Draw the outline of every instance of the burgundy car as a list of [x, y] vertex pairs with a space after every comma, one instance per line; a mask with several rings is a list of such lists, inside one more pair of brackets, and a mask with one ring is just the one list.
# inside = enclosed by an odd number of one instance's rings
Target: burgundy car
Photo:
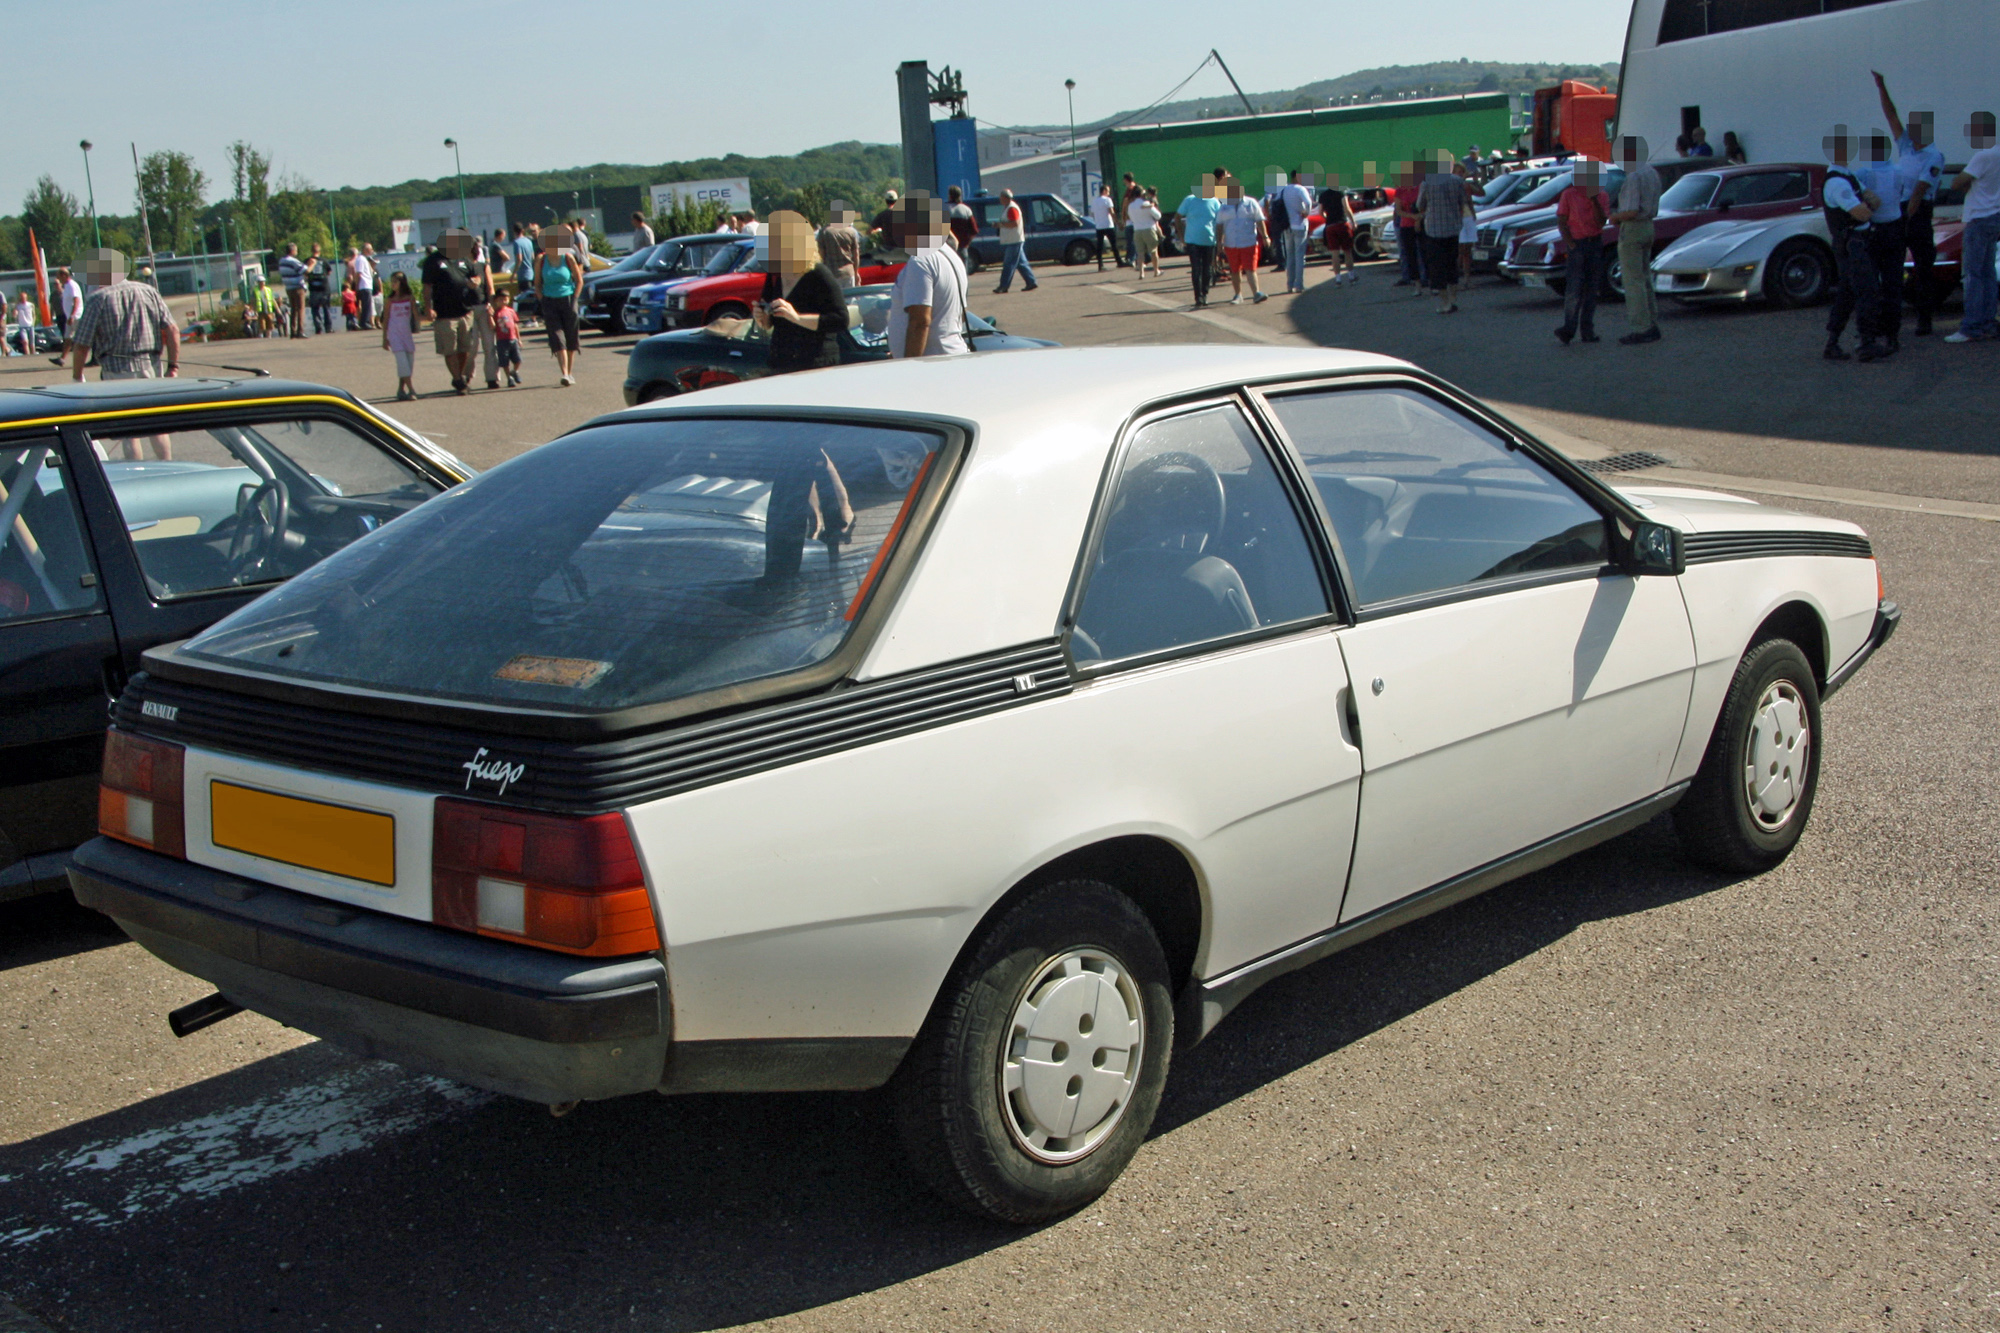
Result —
[[[1654, 256], [1685, 233], [1710, 222], [1755, 220], [1818, 210], [1826, 171], [1824, 165], [1800, 163], [1759, 163], [1693, 171], [1682, 176], [1664, 191], [1655, 227]], [[1558, 229], [1552, 227], [1517, 238], [1500, 265], [1502, 275], [1530, 285], [1562, 292], [1569, 246]], [[1605, 232], [1606, 254], [1602, 294], [1623, 300], [1623, 276], [1616, 254], [1617, 225]]]

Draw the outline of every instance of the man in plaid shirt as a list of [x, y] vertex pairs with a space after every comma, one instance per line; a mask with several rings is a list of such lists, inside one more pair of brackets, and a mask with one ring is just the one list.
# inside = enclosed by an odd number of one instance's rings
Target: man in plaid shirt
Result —
[[177, 376], [180, 351], [179, 333], [163, 297], [150, 285], [128, 281], [125, 275], [126, 257], [114, 250], [93, 250], [86, 253], [84, 268], [91, 291], [70, 334], [74, 380], [82, 381], [86, 364], [94, 353], [104, 379], [156, 378], [161, 374], [160, 359], [163, 349], [166, 355], [165, 376]]

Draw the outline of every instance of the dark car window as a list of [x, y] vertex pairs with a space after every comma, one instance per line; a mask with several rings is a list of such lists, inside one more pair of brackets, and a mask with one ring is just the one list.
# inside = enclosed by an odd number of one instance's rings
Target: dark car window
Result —
[[722, 248], [711, 255], [701, 271], [703, 276], [720, 276], [736, 271], [754, 251], [754, 246], [737, 243], [725, 243]]
[[648, 265], [651, 255], [660, 247], [656, 246], [647, 246], [634, 251], [617, 261], [608, 271], [613, 273], [628, 271]]
[[1235, 407], [1218, 407], [1154, 422], [1138, 431], [1124, 459], [1072, 634], [1072, 651], [1079, 661], [1116, 660], [1229, 636], [1326, 613], [1328, 602], [1298, 516], [1261, 444]]
[[56, 442], [52, 440], [0, 446], [0, 625], [45, 617], [90, 612], [99, 607], [100, 591], [90, 561], [72, 489], [67, 486]]
[[1302, 456], [1333, 524], [1360, 602], [1365, 606], [1511, 575], [1604, 564], [1607, 550], [1606, 524], [1599, 512], [1529, 456], [1509, 447], [1503, 439], [1423, 394], [1411, 390], [1382, 388], [1304, 393], [1273, 398], [1273, 408]]
[[809, 667], [836, 652], [852, 630], [887, 544], [900, 529], [942, 440], [932, 432], [901, 428], [761, 419], [626, 421], [581, 430], [501, 465], [224, 620], [189, 644], [186, 653], [286, 676], [447, 698], [598, 711], [659, 702]]
[[1689, 173], [1668, 187], [1661, 195], [1660, 208], [1682, 211], [1700, 210], [1709, 206], [1722, 177], [1712, 173]]
[[344, 424], [323, 419], [283, 418], [145, 435], [100, 435], [93, 440], [153, 597], [165, 600], [288, 578], [438, 493], [439, 488], [379, 443]]
[[1031, 225], [1037, 229], [1047, 230], [1076, 228], [1081, 224], [1076, 215], [1058, 201], [1046, 198], [1036, 198], [1029, 201]]
[[1716, 205], [1737, 207], [1806, 199], [1809, 193], [1809, 177], [1802, 171], [1773, 171], [1732, 176], [1724, 180], [1716, 199]]

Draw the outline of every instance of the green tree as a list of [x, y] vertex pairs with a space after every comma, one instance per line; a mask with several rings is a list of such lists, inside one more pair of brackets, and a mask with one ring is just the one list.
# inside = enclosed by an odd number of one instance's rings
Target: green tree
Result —
[[21, 220], [24, 229], [23, 244], [25, 252], [26, 230], [32, 230], [35, 240], [52, 264], [72, 263], [76, 258], [76, 250], [89, 242], [88, 223], [75, 196], [60, 187], [51, 176], [42, 175], [24, 199]]
[[286, 242], [297, 242], [302, 254], [308, 254], [313, 243], [328, 244], [331, 239], [324, 198], [306, 177], [289, 173], [279, 178], [268, 202], [270, 233], [268, 248], [279, 251]]
[[147, 155], [141, 162], [139, 176], [148, 221], [151, 226], [155, 248], [184, 253], [194, 247], [208, 182], [190, 155], [176, 150], [164, 150]]
[[265, 246], [269, 223], [268, 217], [270, 158], [241, 139], [229, 145], [234, 196], [240, 210], [233, 215], [245, 227], [245, 245]]
[[718, 229], [725, 212], [724, 206], [718, 201], [681, 201], [655, 214], [653, 224], [656, 236], [661, 239], [710, 233]]
[[1500, 83], [1498, 77], [1492, 70], [1488, 70], [1479, 80], [1475, 86], [1475, 92], [1491, 92], [1500, 90]]

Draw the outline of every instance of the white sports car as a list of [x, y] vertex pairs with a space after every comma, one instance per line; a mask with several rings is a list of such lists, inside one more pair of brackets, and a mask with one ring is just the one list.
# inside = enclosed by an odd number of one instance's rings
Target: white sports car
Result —
[[218, 988], [173, 1018], [181, 1033], [247, 1007], [357, 1051], [552, 1105], [638, 1092], [861, 1088], [890, 1083], [910, 1159], [946, 1199], [1017, 1222], [1062, 1214], [1104, 1191], [1146, 1135], [1174, 1047], [1198, 1041], [1259, 984], [1672, 811], [1689, 856], [1743, 872], [1780, 862], [1805, 830], [1823, 754], [1820, 708], [1898, 623], [1860, 528], [1700, 491], [1610, 485], [1410, 364], [1359, 353], [1201, 346], [1041, 351], [776, 377], [603, 417], [441, 496], [184, 643], [154, 652], [118, 702], [103, 774], [100, 836], [76, 854], [75, 891], [160, 957]]
[[1710, 222], [1694, 229], [1664, 248], [1651, 265], [1656, 292], [1690, 304], [1738, 302], [1762, 299], [1786, 307], [1808, 306], [1829, 298], [1838, 280], [1834, 254], [1824, 212], [1817, 208], [1773, 218]]

